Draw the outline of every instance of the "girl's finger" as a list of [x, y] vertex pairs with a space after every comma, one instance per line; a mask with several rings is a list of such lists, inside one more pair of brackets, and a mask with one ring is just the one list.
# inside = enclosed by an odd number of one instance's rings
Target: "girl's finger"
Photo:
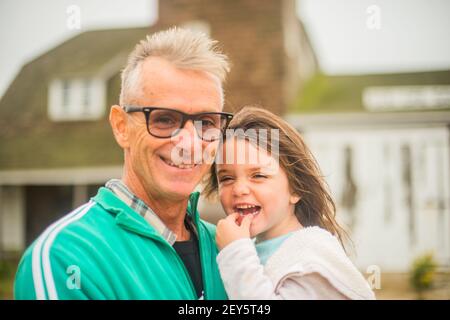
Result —
[[252, 214], [248, 214], [246, 215], [245, 215], [241, 223], [241, 228], [244, 228], [245, 230], [249, 230], [251, 222], [252, 222], [253, 216]]
[[239, 214], [235, 212], [231, 214], [226, 217], [226, 220], [236, 221], [239, 217]]

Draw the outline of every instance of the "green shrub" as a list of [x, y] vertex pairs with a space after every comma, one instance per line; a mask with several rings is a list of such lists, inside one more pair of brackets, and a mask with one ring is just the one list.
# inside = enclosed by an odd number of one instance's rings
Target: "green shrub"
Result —
[[412, 266], [410, 273], [410, 283], [411, 285], [417, 293], [419, 299], [423, 299], [423, 295], [425, 291], [431, 289], [436, 275], [437, 263], [435, 262], [433, 254], [429, 253], [415, 259]]
[[11, 263], [9, 261], [1, 260], [0, 261], [0, 278], [4, 278], [8, 277], [12, 274], [13, 270]]

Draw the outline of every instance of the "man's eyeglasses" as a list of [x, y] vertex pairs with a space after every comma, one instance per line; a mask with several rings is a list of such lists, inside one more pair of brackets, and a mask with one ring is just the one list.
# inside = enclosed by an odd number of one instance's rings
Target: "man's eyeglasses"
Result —
[[139, 112], [143, 112], [145, 116], [147, 129], [148, 133], [153, 136], [159, 138], [169, 138], [178, 134], [185, 125], [188, 120], [192, 120], [197, 133], [200, 138], [205, 141], [212, 141], [219, 140], [224, 133], [229, 123], [233, 117], [234, 114], [222, 112], [207, 112], [192, 114], [187, 114], [177, 110], [159, 107], [149, 107], [123, 106], [123, 110], [128, 113]]

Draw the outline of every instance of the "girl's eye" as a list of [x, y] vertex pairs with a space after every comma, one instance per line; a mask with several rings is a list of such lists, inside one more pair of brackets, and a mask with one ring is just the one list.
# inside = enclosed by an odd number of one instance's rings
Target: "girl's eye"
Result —
[[253, 177], [257, 179], [260, 179], [267, 178], [267, 176], [262, 174], [255, 174]]
[[223, 176], [225, 177], [220, 177], [219, 179], [219, 183], [223, 183], [229, 181], [233, 180], [232, 179], [232, 178], [228, 176]]

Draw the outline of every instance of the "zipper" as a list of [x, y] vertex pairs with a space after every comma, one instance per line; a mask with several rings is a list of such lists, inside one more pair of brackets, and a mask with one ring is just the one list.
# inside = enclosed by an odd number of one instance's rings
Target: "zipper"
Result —
[[[205, 264], [202, 262], [205, 260], [203, 247], [202, 245], [201, 236], [201, 232], [198, 223], [197, 219], [194, 219], [195, 226], [197, 229], [198, 236], [199, 254], [201, 269], [202, 273], [203, 297], [204, 300], [207, 300], [205, 281], [206, 276], [205, 275]], [[172, 250], [176, 257], [178, 261], [181, 265], [190, 284], [190, 286], [194, 296], [198, 299], [196, 291], [191, 278], [187, 269], [180, 257], [173, 247], [165, 241], [164, 241], [166, 245], [168, 245]], [[161, 239], [157, 239], [160, 240], [161, 242]]]
[[[196, 209], [199, 197], [199, 194], [194, 196], [194, 201], [189, 200], [191, 204], [190, 210], [187, 210], [187, 214], [190, 215], [194, 223], [194, 225], [197, 231], [198, 236], [199, 254], [200, 261], [202, 273], [203, 296], [203, 300], [207, 300], [206, 275], [205, 271], [206, 265], [204, 262], [206, 262], [205, 251], [202, 244], [203, 242], [203, 229], [200, 228], [200, 219]], [[206, 235], [209, 235], [208, 231]], [[194, 212], [191, 214], [192, 210]]]
[[188, 272], [186, 266], [185, 266], [183, 261], [173, 247], [167, 241], [160, 237], [156, 236], [152, 236], [153, 239], [157, 240], [170, 248], [170, 250], [175, 257], [184, 273], [184, 275], [188, 282], [191, 289], [192, 296], [197, 298], [198, 300], [197, 293], [195, 290], [194, 284], [192, 281], [191, 277]]
[[197, 294], [195, 288], [195, 287], [185, 265], [181, 259], [178, 254], [172, 246], [165, 241], [164, 241], [166, 245], [168, 245], [171, 249], [173, 254], [175, 255], [178, 262], [181, 266], [188, 281], [191, 289], [191, 291], [194, 297], [197, 297], [197, 301], [198, 299]]
[[[169, 247], [172, 254], [175, 255], [176, 259], [181, 267], [188, 282], [191, 290], [192, 295], [198, 299], [196, 291], [191, 278], [183, 262], [173, 247], [164, 239], [160, 236], [156, 235], [146, 234], [145, 237], [150, 238], [159, 242], [163, 244], [164, 245]], [[203, 271], [203, 265], [202, 267], [202, 273]]]
[[198, 232], [198, 237], [199, 249], [200, 255], [199, 253], [200, 258], [202, 274], [203, 294], [204, 300], [209, 300], [207, 299], [206, 280], [205, 282], [206, 276], [205, 270], [206, 266], [206, 263], [204, 263], [206, 259], [205, 255], [205, 251], [202, 244], [203, 242], [201, 238], [202, 238], [203, 230], [201, 230], [198, 221], [194, 221]]
[[[194, 285], [187, 269], [183, 262], [174, 248], [163, 238], [159, 235], [151, 234], [144, 234], [138, 231], [138, 233], [145, 237], [153, 239], [162, 243], [166, 246], [170, 247], [172, 254], [176, 256], [176, 259], [181, 267], [188, 282], [191, 289], [192, 295], [198, 300], [197, 294]], [[202, 233], [199, 226], [199, 217], [195, 213], [191, 215], [193, 219], [198, 235], [199, 253], [202, 273], [203, 295], [203, 299], [206, 300], [207, 298], [205, 282], [205, 266], [203, 262], [206, 259], [202, 243]], [[122, 228], [129, 229], [126, 225], [122, 225]], [[187, 214], [190, 215], [189, 210], [187, 210]], [[132, 231], [136, 233], [136, 230], [130, 229]]]

